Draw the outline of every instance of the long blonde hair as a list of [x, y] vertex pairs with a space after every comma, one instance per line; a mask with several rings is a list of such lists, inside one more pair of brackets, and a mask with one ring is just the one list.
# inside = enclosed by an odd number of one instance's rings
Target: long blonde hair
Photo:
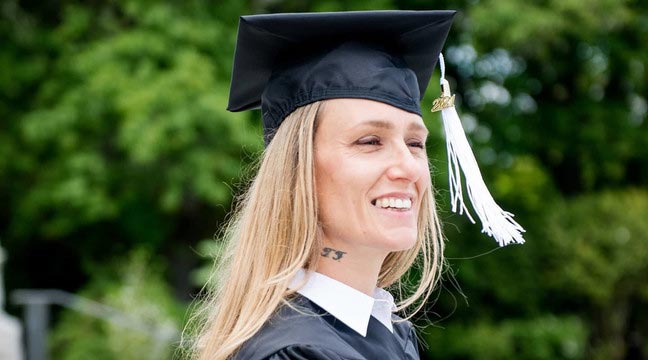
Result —
[[[297, 109], [284, 120], [265, 151], [257, 174], [246, 193], [240, 200], [224, 233], [227, 244], [224, 254], [217, 262], [213, 282], [219, 285], [209, 291], [196, 316], [200, 318], [199, 335], [194, 344], [193, 357], [202, 360], [225, 360], [235, 353], [242, 344], [256, 333], [291, 292], [287, 289], [290, 282], [300, 268], [314, 269], [320, 249], [317, 202], [314, 173], [314, 137], [317, 126], [317, 115], [324, 102], [316, 102]], [[431, 187], [424, 194], [418, 224], [418, 241], [412, 249], [388, 254], [379, 275], [377, 287], [394, 286], [402, 294], [405, 287], [400, 280], [420, 255], [421, 281], [409, 296], [405, 295], [398, 304], [399, 311], [414, 306], [410, 316], [421, 308], [436, 284], [443, 264], [443, 242]]]

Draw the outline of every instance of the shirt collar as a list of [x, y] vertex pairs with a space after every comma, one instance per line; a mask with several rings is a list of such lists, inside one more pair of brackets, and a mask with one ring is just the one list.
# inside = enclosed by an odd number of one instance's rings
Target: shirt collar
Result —
[[382, 289], [376, 287], [373, 298], [349, 286], [327, 276], [316, 272], [310, 272], [307, 281], [302, 287], [297, 288], [302, 284], [307, 273], [304, 269], [300, 269], [290, 284], [290, 289], [298, 288], [297, 292], [319, 306], [326, 311], [362, 336], [366, 336], [370, 318], [372, 316], [393, 333], [391, 315], [396, 309], [392, 295]]

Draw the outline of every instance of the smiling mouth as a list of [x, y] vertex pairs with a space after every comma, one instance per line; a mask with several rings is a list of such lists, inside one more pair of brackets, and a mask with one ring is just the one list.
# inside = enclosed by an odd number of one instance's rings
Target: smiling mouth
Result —
[[408, 198], [385, 197], [381, 198], [375, 199], [371, 201], [372, 205], [380, 208], [387, 209], [400, 210], [402, 211], [411, 209], [412, 205], [412, 200]]

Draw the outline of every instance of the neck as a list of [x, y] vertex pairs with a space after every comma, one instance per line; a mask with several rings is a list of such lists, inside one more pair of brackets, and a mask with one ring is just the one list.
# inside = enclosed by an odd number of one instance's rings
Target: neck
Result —
[[[322, 253], [327, 255], [320, 256], [317, 265], [316, 271], [343, 283], [355, 289], [373, 297], [382, 264], [387, 254], [376, 254], [369, 256], [372, 251], [365, 249], [350, 248], [349, 246], [337, 245], [325, 240]], [[337, 250], [345, 252], [342, 257], [335, 255]]]

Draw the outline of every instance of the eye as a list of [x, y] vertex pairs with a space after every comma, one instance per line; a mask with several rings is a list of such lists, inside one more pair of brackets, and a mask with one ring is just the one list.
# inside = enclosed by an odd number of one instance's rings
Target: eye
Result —
[[379, 138], [375, 136], [366, 136], [368, 137], [364, 137], [356, 141], [356, 144], [361, 145], [375, 145], [373, 146], [379, 145], [381, 144]]
[[425, 149], [425, 143], [421, 141], [416, 140], [412, 140], [408, 142], [408, 146], [416, 148]]

